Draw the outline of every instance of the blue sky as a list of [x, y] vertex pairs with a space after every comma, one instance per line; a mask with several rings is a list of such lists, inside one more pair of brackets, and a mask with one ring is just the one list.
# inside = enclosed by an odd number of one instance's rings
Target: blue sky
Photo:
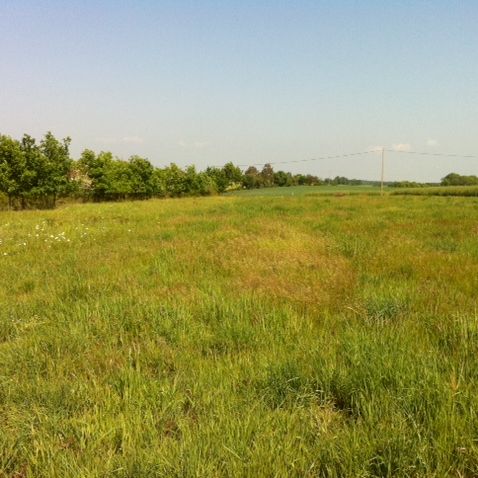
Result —
[[[77, 157], [82, 149], [109, 150], [123, 158], [135, 153], [149, 158], [155, 165], [169, 164], [221, 165], [228, 161], [244, 164], [294, 160], [365, 150], [376, 145], [421, 151], [478, 154], [478, 2], [474, 1], [195, 1], [42, 1], [2, 0], [0, 7], [0, 40], [2, 59], [0, 74], [0, 132], [18, 137], [27, 132], [38, 137], [49, 129], [59, 136], [72, 136], [72, 154]], [[387, 157], [387, 179], [436, 180], [451, 171], [478, 174], [478, 160], [428, 157], [391, 153]], [[378, 178], [379, 158], [371, 153], [362, 157], [282, 165], [282, 169], [308, 172], [322, 176], [345, 175], [351, 177]]]

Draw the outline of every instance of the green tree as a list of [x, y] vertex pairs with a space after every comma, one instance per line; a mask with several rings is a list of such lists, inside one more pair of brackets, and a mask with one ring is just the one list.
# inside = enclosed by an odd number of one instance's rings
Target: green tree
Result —
[[478, 185], [478, 176], [466, 176], [460, 175], [456, 173], [450, 173], [441, 180], [441, 184], [445, 186], [469, 185]]
[[134, 196], [133, 184], [134, 186], [133, 172], [129, 162], [116, 159], [109, 163], [106, 169], [106, 181], [107, 187], [106, 194], [106, 198], [112, 200], [123, 200]]
[[287, 173], [283, 171], [279, 171], [274, 173], [274, 185], [281, 187], [287, 186], [291, 186], [293, 183], [293, 178], [291, 174], [292, 173]]
[[257, 168], [251, 165], [244, 173], [243, 183], [246, 188], [249, 189], [259, 188], [263, 186], [263, 181], [261, 176]]
[[165, 168], [164, 175], [165, 173], [165, 180], [167, 195], [174, 197], [178, 197], [186, 195], [187, 191], [186, 182], [186, 176], [185, 172], [174, 163], [171, 163], [169, 167]]
[[65, 195], [70, 191], [70, 174], [72, 165], [72, 161], [69, 154], [69, 148], [71, 141], [70, 137], [65, 138], [61, 141], [55, 138], [51, 132], [47, 132], [40, 143], [39, 150], [43, 156], [42, 160], [37, 162], [37, 183], [35, 187], [35, 195], [43, 199], [46, 206], [54, 207], [56, 202], [57, 197]]
[[26, 167], [25, 155], [23, 153], [20, 142], [8, 136], [0, 135], [0, 191], [7, 195], [9, 207], [13, 207], [15, 201], [23, 196], [25, 191], [23, 186]]
[[40, 204], [45, 201], [44, 195], [41, 187], [43, 182], [47, 179], [44, 177], [48, 174], [46, 164], [46, 159], [35, 139], [26, 134], [22, 137], [21, 146], [25, 159], [25, 169], [22, 180], [23, 197], [22, 198], [22, 207], [26, 207], [27, 198], [31, 200], [40, 201]]
[[150, 198], [153, 194], [154, 190], [153, 183], [153, 178], [154, 168], [150, 162], [146, 159], [138, 156], [132, 156], [129, 160], [129, 166], [131, 174], [131, 190], [134, 197], [139, 198]]
[[79, 168], [82, 173], [88, 176], [90, 183], [88, 189], [89, 193], [95, 201], [107, 200], [108, 191], [111, 190], [110, 178], [108, 171], [113, 161], [113, 156], [111, 152], [101, 152], [97, 155], [91, 150], [86, 149], [82, 153], [79, 162]]
[[226, 189], [232, 188], [237, 189], [242, 184], [243, 180], [243, 174], [240, 168], [236, 166], [231, 162], [227, 162], [222, 169], [227, 180], [227, 184]]
[[220, 193], [224, 192], [229, 187], [230, 181], [228, 177], [224, 168], [212, 167], [208, 167], [206, 170], [206, 174], [211, 178], [214, 183], [216, 191]]
[[266, 187], [270, 187], [274, 185], [274, 172], [272, 166], [268, 163], [264, 165], [262, 170], [260, 174], [262, 179], [263, 186]]
[[154, 196], [161, 197], [166, 197], [168, 192], [167, 189], [167, 179], [166, 170], [159, 168], [154, 168], [151, 180], [152, 191]]

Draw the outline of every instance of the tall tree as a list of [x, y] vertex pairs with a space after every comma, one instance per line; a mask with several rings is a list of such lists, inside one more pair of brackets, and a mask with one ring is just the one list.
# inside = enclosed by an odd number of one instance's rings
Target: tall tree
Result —
[[245, 171], [243, 180], [244, 186], [248, 189], [252, 189], [261, 187], [263, 183], [262, 178], [258, 170], [255, 166], [251, 166]]
[[38, 193], [47, 201], [47, 205], [54, 207], [56, 202], [57, 197], [67, 194], [69, 192], [70, 180], [70, 174], [72, 165], [72, 161], [69, 154], [69, 148], [71, 141], [70, 137], [65, 138], [61, 141], [55, 138], [51, 132], [47, 132], [40, 143], [40, 150], [44, 157], [44, 161], [41, 162], [41, 169], [39, 173]]
[[23, 183], [26, 166], [25, 155], [24, 155], [19, 141], [15, 140], [8, 136], [0, 135], [0, 191], [7, 195], [8, 199], [9, 207], [13, 206], [15, 200], [22, 197], [24, 193]]
[[266, 187], [270, 187], [274, 185], [274, 172], [272, 166], [268, 163], [264, 165], [262, 170], [260, 174], [262, 178], [263, 184]]
[[228, 183], [228, 187], [233, 185], [236, 184], [241, 184], [243, 180], [243, 174], [240, 168], [236, 166], [231, 162], [229, 162], [225, 164], [223, 168], [224, 174], [227, 179]]
[[107, 199], [108, 192], [111, 188], [108, 171], [113, 160], [113, 155], [109, 152], [101, 152], [97, 155], [91, 150], [86, 149], [82, 152], [80, 160], [78, 161], [81, 172], [87, 175], [90, 181], [89, 189], [90, 193], [95, 201], [99, 201]]
[[221, 193], [225, 191], [229, 185], [229, 180], [223, 168], [213, 167], [208, 167], [205, 172], [212, 180], [216, 186], [215, 188], [217, 192]]
[[139, 156], [132, 156], [129, 160], [129, 165], [131, 173], [131, 185], [132, 193], [135, 197], [142, 198], [148, 198], [152, 196], [153, 192], [153, 185], [152, 181], [154, 168], [148, 160]]

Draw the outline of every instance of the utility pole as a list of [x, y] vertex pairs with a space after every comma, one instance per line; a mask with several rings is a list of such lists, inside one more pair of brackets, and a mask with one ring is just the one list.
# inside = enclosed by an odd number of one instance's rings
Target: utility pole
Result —
[[382, 197], [384, 193], [384, 175], [385, 157], [385, 150], [382, 146], [381, 159], [381, 193]]

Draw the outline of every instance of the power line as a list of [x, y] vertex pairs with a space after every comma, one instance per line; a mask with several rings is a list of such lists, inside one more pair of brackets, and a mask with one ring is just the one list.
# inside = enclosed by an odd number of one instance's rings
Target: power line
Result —
[[273, 162], [241, 164], [237, 165], [238, 167], [259, 166], [263, 166], [267, 164], [273, 165], [278, 164], [282, 164], [297, 163], [314, 161], [330, 159], [336, 159], [354, 156], [362, 155], [370, 153], [376, 151], [372, 151], [368, 150], [370, 151], [365, 151], [352, 153], [348, 153], [337, 155], [329, 156], [325, 156], [313, 158], [298, 160], [293, 160]]
[[[407, 151], [403, 150], [385, 149], [386, 152], [388, 152], [406, 154], [412, 154], [428, 156], [454, 157], [463, 158], [467, 158], [478, 159], [478, 156], [472, 155], [467, 155], [452, 153], [437, 153], [427, 152]], [[382, 150], [376, 150], [373, 152], [379, 152]]]
[[298, 163], [333, 159], [337, 159], [374, 153], [381, 153], [382, 151], [394, 153], [407, 154], [411, 154], [427, 156], [448, 157], [478, 159], [478, 156], [474, 155], [467, 155], [455, 153], [435, 153], [429, 152], [409, 151], [382, 148], [376, 149], [358, 152], [324, 156], [298, 160], [290, 160], [273, 162], [241, 164], [237, 165], [238, 167], [261, 166], [268, 164], [272, 165]]

